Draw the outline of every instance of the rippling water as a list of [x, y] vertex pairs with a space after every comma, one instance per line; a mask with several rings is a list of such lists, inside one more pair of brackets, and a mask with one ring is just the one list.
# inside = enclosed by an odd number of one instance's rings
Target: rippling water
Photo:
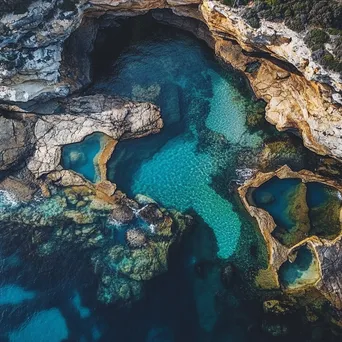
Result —
[[[104, 307], [96, 301], [97, 280], [91, 272], [85, 256], [71, 247], [62, 255], [36, 260], [31, 257], [30, 242], [23, 237], [9, 236], [4, 233], [0, 241], [1, 273], [0, 292], [0, 341], [82, 341], [152, 342], [249, 341], [272, 341], [271, 336], [261, 333], [261, 305], [250, 300], [240, 279], [232, 286], [225, 286], [221, 279], [221, 268], [228, 257], [245, 271], [254, 269], [263, 262], [260, 238], [229, 190], [244, 168], [251, 166], [244, 155], [253, 157], [267, 135], [249, 132], [245, 124], [246, 114], [254, 101], [246, 83], [240, 75], [221, 67], [207, 47], [189, 34], [159, 25], [144, 26], [138, 21], [134, 28], [126, 24], [116, 30], [104, 30], [100, 37], [104, 45], [95, 58], [96, 82], [87, 92], [103, 92], [158, 104], [161, 108], [165, 126], [160, 134], [137, 140], [120, 142], [117, 147], [110, 162], [108, 176], [123, 191], [132, 196], [140, 193], [150, 196], [164, 206], [191, 213], [196, 219], [196, 227], [187, 233], [179, 247], [171, 251], [168, 272], [148, 283], [145, 298], [129, 308], [114, 306]], [[89, 139], [79, 145], [65, 149], [67, 167], [73, 168], [93, 180], [94, 170], [90, 162], [98, 151], [98, 141], [89, 147]], [[11, 200], [6, 194], [0, 194], [7, 201]]]
[[111, 67], [109, 72], [97, 81], [95, 89], [142, 101], [151, 101], [157, 103], [161, 108], [165, 126], [160, 134], [137, 141], [120, 143], [113, 155], [109, 169], [109, 178], [130, 195], [143, 194], [150, 196], [167, 208], [174, 208], [182, 212], [192, 209], [213, 229], [218, 247], [218, 256], [226, 258], [233, 254], [237, 246], [241, 232], [241, 222], [238, 214], [234, 211], [231, 203], [216, 192], [212, 185], [212, 179], [222, 168], [229, 169], [235, 174], [237, 155], [246, 149], [259, 148], [263, 140], [258, 133], [250, 134], [245, 124], [247, 111], [253, 100], [246, 83], [233, 73], [222, 69], [205, 46], [188, 35], [176, 31], [163, 34], [161, 27], [158, 32], [127, 47]]

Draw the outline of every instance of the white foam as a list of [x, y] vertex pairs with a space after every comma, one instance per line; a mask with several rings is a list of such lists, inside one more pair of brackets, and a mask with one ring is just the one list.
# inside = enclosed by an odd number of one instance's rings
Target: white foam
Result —
[[15, 207], [19, 205], [19, 202], [14, 195], [9, 192], [4, 190], [0, 190], [0, 210], [2, 206], [3, 207], [11, 207], [11, 208]]

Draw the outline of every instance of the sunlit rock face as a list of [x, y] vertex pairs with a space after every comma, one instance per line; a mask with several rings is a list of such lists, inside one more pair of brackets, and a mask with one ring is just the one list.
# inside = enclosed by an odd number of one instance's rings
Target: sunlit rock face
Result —
[[[25, 114], [19, 113], [21, 125], [28, 129], [20, 129], [16, 119], [6, 120], [9, 124], [16, 123], [11, 129], [21, 140], [23, 146], [14, 146], [12, 154], [19, 153], [25, 146], [25, 150], [33, 147], [35, 151], [28, 162], [27, 168], [37, 177], [55, 170], [60, 163], [61, 153], [61, 146], [82, 141], [87, 136], [96, 132], [101, 132], [114, 140], [129, 138], [135, 138], [159, 132], [163, 124], [157, 107], [149, 103], [139, 103], [127, 102], [115, 97], [99, 95], [85, 97], [71, 98], [57, 105], [56, 111], [60, 114], [43, 116], [35, 115], [26, 116]], [[1, 145], [4, 167], [13, 162], [6, 145]], [[0, 134], [9, 134], [5, 130]], [[30, 127], [32, 131], [26, 133]], [[25, 143], [25, 139], [30, 140]]]
[[[341, 84], [341, 76], [337, 73], [329, 72], [312, 58], [312, 52], [306, 45], [301, 35], [287, 28], [284, 24], [261, 21], [261, 27], [257, 29], [250, 26], [242, 14], [241, 9], [233, 9], [216, 1], [206, 0], [202, 2], [194, 0], [161, 2], [157, 1], [124, 2], [106, 1], [71, 1], [67, 3], [56, 1], [48, 3], [39, 1], [25, 3], [20, 14], [13, 14], [10, 7], [2, 19], [4, 35], [2, 41], [2, 47], [4, 56], [1, 66], [1, 79], [0, 96], [4, 101], [24, 102], [55, 97], [62, 97], [88, 84], [91, 80], [89, 57], [95, 40], [98, 22], [92, 19], [105, 14], [114, 21], [117, 16], [142, 14], [152, 9], [169, 8], [178, 16], [202, 21], [201, 25], [188, 25], [186, 21], [172, 20], [175, 24], [193, 32], [200, 38], [205, 40], [214, 48], [217, 55], [247, 75], [257, 96], [264, 99], [268, 104], [266, 115], [267, 119], [281, 130], [295, 128], [302, 134], [305, 145], [319, 154], [327, 154], [342, 159], [339, 141], [341, 121], [341, 107], [333, 103], [340, 98]], [[269, 59], [247, 56], [243, 52], [263, 52], [277, 59], [276, 63]], [[256, 62], [261, 64], [251, 72], [250, 66]], [[233, 41], [239, 42], [234, 47]], [[284, 61], [289, 64], [280, 65]], [[193, 8], [198, 4], [198, 9]]]
[[[239, 189], [240, 195], [248, 211], [258, 222], [260, 230], [268, 246], [269, 260], [268, 270], [259, 274], [257, 281], [261, 287], [277, 287], [281, 286], [292, 291], [315, 287], [338, 309], [342, 309], [342, 293], [338, 290], [340, 282], [340, 272], [337, 268], [339, 264], [342, 227], [341, 222], [341, 211], [342, 205], [340, 184], [336, 181], [330, 180], [307, 171], [294, 172], [285, 166], [276, 171], [268, 173], [259, 173], [245, 185]], [[273, 282], [266, 282], [267, 277], [273, 278]], [[330, 262], [336, 256], [336, 263]], [[332, 295], [331, 288], [335, 289]]]

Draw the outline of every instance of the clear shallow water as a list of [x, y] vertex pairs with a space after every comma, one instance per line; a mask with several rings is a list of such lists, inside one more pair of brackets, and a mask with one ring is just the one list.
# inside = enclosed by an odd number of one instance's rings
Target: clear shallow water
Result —
[[[122, 190], [132, 196], [140, 193], [149, 196], [167, 208], [174, 208], [183, 212], [190, 209], [194, 210], [214, 231], [218, 247], [218, 256], [225, 258], [233, 255], [239, 241], [241, 230], [241, 222], [231, 203], [216, 192], [212, 185], [212, 177], [227, 167], [235, 171], [234, 158], [245, 148], [258, 148], [263, 140], [257, 133], [251, 134], [245, 125], [247, 110], [252, 101], [246, 85], [236, 75], [223, 70], [201, 43], [184, 34], [162, 35], [155, 34], [128, 47], [120, 56], [108, 72], [97, 80], [93, 90], [119, 95], [141, 101], [152, 101], [160, 106], [165, 126], [160, 134], [135, 141], [119, 143], [108, 168], [108, 176]], [[237, 84], [241, 87], [245, 87], [246, 94], [237, 89]]]
[[97, 182], [98, 176], [96, 170], [96, 158], [101, 149], [101, 142], [103, 138], [103, 134], [99, 133], [95, 133], [85, 138], [82, 142], [66, 145], [62, 148], [62, 158], [61, 162], [63, 167], [66, 169], [71, 169], [81, 174], [87, 179], [92, 182]]
[[[97, 90], [157, 102], [162, 108], [166, 127], [160, 134], [135, 141], [120, 142], [111, 161], [109, 176], [118, 183], [119, 188], [131, 196], [139, 192], [149, 195], [166, 206], [183, 210], [190, 209], [196, 220], [196, 226], [186, 234], [178, 247], [171, 251], [168, 272], [147, 283], [145, 298], [130, 307], [115, 305], [104, 307], [96, 301], [97, 280], [92, 271], [86, 254], [72, 245], [65, 246], [60, 254], [40, 259], [36, 257], [25, 234], [10, 235], [0, 228], [0, 261], [1, 287], [6, 295], [2, 299], [8, 304], [0, 304], [0, 341], [5, 341], [122, 342], [202, 342], [288, 341], [287, 337], [274, 339], [260, 330], [263, 316], [260, 303], [249, 300], [245, 285], [236, 277], [232, 286], [224, 286], [217, 256], [237, 258], [246, 272], [260, 262], [253, 225], [235, 213], [235, 205], [221, 195], [236, 176], [236, 161], [242, 153], [260, 148], [261, 139], [258, 134], [249, 134], [244, 124], [246, 109], [251, 101], [250, 93], [241, 91], [247, 87], [236, 74], [223, 71], [206, 48], [191, 36], [169, 28], [153, 27], [148, 37], [143, 37], [147, 30], [143, 26], [134, 32], [135, 38], [127, 37], [127, 27], [118, 35], [110, 36], [116, 49], [116, 39], [121, 37], [128, 45], [111, 72], [105, 71], [107, 78], [97, 80], [91, 91]], [[96, 142], [85, 149], [81, 142], [79, 151], [87, 153], [85, 162], [71, 166], [93, 180], [93, 161], [99, 146]], [[0, 192], [0, 210], [7, 210], [1, 204], [19, 205], [7, 194]], [[215, 177], [225, 171], [223, 182], [218, 183]], [[114, 235], [120, 242], [123, 238], [114, 231]], [[107, 41], [105, 53], [112, 47]], [[18, 227], [18, 231], [22, 232], [29, 227]], [[47, 213], [54, 208], [45, 207]]]
[[300, 179], [279, 179], [278, 177], [274, 177], [263, 184], [257, 189], [253, 193], [253, 199], [257, 207], [265, 209], [273, 217], [276, 224], [280, 226], [289, 230], [294, 226], [295, 222], [292, 221], [288, 215], [288, 198], [293, 192], [301, 181]]
[[294, 284], [306, 276], [307, 279], [311, 279], [310, 275], [306, 274], [312, 264], [313, 260], [313, 255], [309, 248], [305, 247], [302, 247], [298, 250], [296, 259], [292, 263], [288, 261], [283, 265], [281, 267], [279, 271], [279, 275], [281, 283], [287, 287]]

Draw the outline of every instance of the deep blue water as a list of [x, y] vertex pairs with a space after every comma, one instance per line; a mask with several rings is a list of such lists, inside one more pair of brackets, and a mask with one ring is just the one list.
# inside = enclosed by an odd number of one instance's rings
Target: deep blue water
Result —
[[[115, 150], [108, 167], [108, 176], [122, 190], [130, 196], [141, 194], [149, 196], [167, 208], [174, 208], [182, 212], [192, 209], [213, 229], [218, 247], [218, 256], [226, 258], [233, 255], [239, 241], [241, 232], [241, 221], [230, 202], [222, 197], [212, 186], [212, 178], [224, 168], [229, 168], [235, 173], [235, 159], [243, 150], [261, 147], [262, 139], [259, 133], [250, 133], [245, 125], [247, 108], [253, 101], [247, 85], [237, 75], [222, 68], [202, 43], [194, 41], [192, 37], [178, 32], [161, 36], [158, 32], [127, 47], [110, 68], [110, 72], [99, 78], [92, 90], [115, 94], [140, 101], [151, 101], [160, 106], [165, 126], [162, 133], [135, 141], [120, 142]], [[239, 90], [236, 85], [244, 90]]]
[[329, 200], [337, 200], [341, 201], [342, 200], [338, 197], [338, 193], [337, 190], [330, 187], [321, 183], [315, 182], [311, 182], [306, 184], [307, 188], [307, 201], [309, 208], [313, 208], [318, 207], [323, 205]]
[[[225, 261], [217, 257], [229, 258], [235, 262], [237, 269], [252, 273], [256, 265], [261, 263], [258, 235], [250, 221], [236, 212], [239, 207], [233, 196], [223, 196], [231, 181], [235, 179], [239, 156], [244, 152], [260, 150], [263, 138], [260, 133], [251, 134], [245, 125], [246, 111], [252, 100], [247, 84], [240, 76], [231, 71], [223, 70], [206, 47], [191, 36], [180, 31], [157, 25], [129, 31], [127, 25], [123, 29], [108, 36], [106, 42], [107, 59], [102, 63], [110, 68], [100, 73], [89, 92], [101, 91], [141, 100], [153, 101], [161, 106], [165, 127], [160, 134], [133, 141], [119, 142], [110, 164], [108, 176], [130, 197], [140, 193], [148, 195], [167, 207], [189, 212], [194, 216], [196, 224], [184, 237], [180, 245], [171, 250], [169, 261], [169, 271], [147, 283], [145, 298], [129, 307], [115, 305], [103, 306], [96, 300], [97, 280], [92, 272], [86, 253], [78, 250], [72, 245], [63, 246], [62, 253], [39, 259], [25, 234], [8, 234], [5, 228], [0, 230], [0, 341], [75, 342], [106, 341], [127, 342], [202, 342], [287, 341], [279, 338], [274, 339], [260, 330], [263, 317], [261, 304], [254, 299], [239, 274], [229, 286], [222, 281], [221, 268]], [[63, 155], [65, 165], [81, 173], [89, 179], [95, 180], [93, 161], [100, 147], [98, 139], [94, 135], [79, 144], [64, 148]], [[215, 179], [225, 170], [224, 182], [217, 184]], [[115, 39], [122, 39], [128, 45], [117, 48]], [[293, 340], [301, 340], [301, 333], [295, 332]], [[18, 231], [24, 231], [29, 227], [18, 227]], [[113, 63], [112, 56], [119, 58]]]
[[253, 193], [253, 199], [257, 207], [263, 208], [270, 213], [274, 220], [277, 225], [289, 230], [293, 227], [295, 223], [288, 216], [288, 209], [287, 211], [288, 203], [288, 198], [291, 194], [295, 190], [297, 186], [301, 181], [300, 179], [279, 179], [278, 177], [274, 177], [263, 184], [257, 189]]

